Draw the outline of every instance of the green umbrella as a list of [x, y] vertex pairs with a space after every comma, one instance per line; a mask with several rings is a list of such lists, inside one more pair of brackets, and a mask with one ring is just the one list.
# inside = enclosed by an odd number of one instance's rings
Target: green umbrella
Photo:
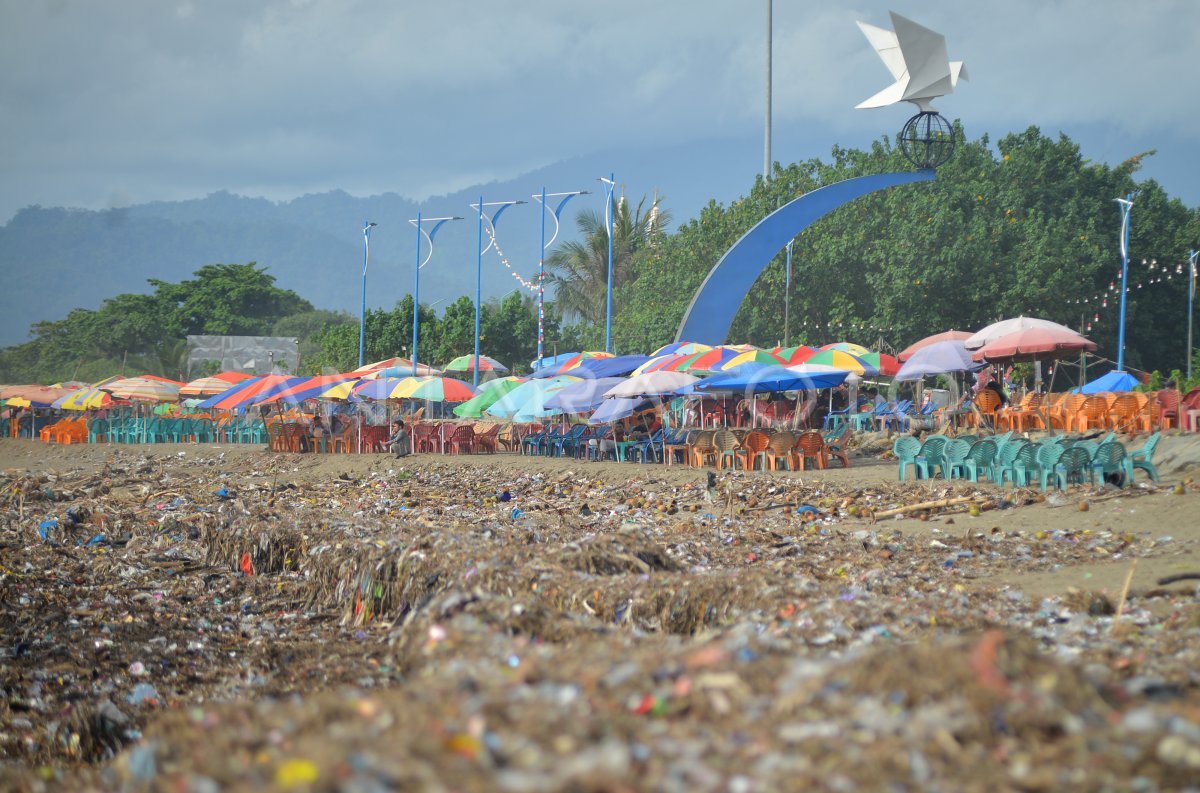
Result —
[[481, 391], [478, 395], [456, 407], [453, 412], [458, 416], [464, 418], [480, 418], [486, 410], [510, 392], [525, 382], [524, 378], [506, 377], [480, 385]]

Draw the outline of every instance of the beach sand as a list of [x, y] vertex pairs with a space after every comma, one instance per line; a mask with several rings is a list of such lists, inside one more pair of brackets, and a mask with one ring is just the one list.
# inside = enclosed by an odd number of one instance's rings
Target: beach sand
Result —
[[[1158, 450], [1163, 482], [1153, 488], [1141, 472], [1125, 491], [1079, 488], [1039, 500], [1036, 492], [954, 482], [897, 483], [895, 466], [870, 453], [827, 471], [722, 473], [710, 494], [706, 472], [688, 468], [494, 456], [287, 455], [237, 445], [67, 446], [0, 440], [6, 519], [0, 539], [6, 653], [0, 656], [0, 786], [26, 790], [676, 790], [899, 789], [1175, 789], [1200, 774], [1199, 617], [1195, 579], [1160, 585], [1162, 577], [1200, 571], [1196, 440], [1168, 436]], [[951, 497], [972, 497], [986, 509], [871, 520], [871, 512]]]

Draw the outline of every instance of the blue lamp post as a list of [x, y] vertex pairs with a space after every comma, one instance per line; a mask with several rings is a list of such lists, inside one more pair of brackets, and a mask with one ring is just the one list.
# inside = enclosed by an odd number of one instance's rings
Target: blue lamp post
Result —
[[1126, 198], [1115, 198], [1120, 207], [1122, 218], [1122, 224], [1120, 238], [1122, 261], [1122, 267], [1118, 335], [1118, 348], [1117, 371], [1124, 372], [1125, 331], [1126, 317], [1127, 291], [1129, 228], [1129, 217], [1132, 206], [1132, 194], [1127, 194]]
[[358, 364], [360, 368], [364, 365], [365, 333], [365, 310], [366, 284], [369, 256], [369, 241], [371, 229], [378, 224], [364, 220], [363, 232], [364, 240], [364, 261], [362, 277], [362, 298], [360, 310], [360, 331]]
[[1186, 375], [1189, 382], [1192, 376], [1194, 298], [1197, 276], [1197, 260], [1200, 252], [1193, 250], [1189, 252], [1189, 274], [1188, 299], [1188, 322]]
[[[509, 207], [527, 202], [516, 200], [484, 203], [482, 195], [478, 203], [469, 205], [478, 211], [476, 292], [475, 301], [474, 348], [473, 384], [478, 387], [479, 379], [479, 371], [481, 332], [481, 267], [482, 255], [496, 243], [495, 227], [501, 214]], [[489, 227], [489, 241], [487, 246], [483, 247], [483, 235], [485, 218]], [[496, 207], [494, 212], [484, 207]]]
[[[544, 326], [544, 283], [545, 279], [544, 266], [545, 251], [555, 240], [561, 227], [560, 218], [565, 205], [575, 196], [589, 194], [589, 191], [579, 191], [546, 193], [544, 186], [541, 192], [531, 196], [541, 204], [541, 245], [539, 255], [538, 294], [538, 313], [537, 368], [541, 368], [543, 364]], [[552, 214], [555, 224], [554, 234], [548, 242], [545, 237], [546, 209], [546, 198], [556, 198], [561, 199], [552, 210]]]
[[[417, 219], [408, 221], [417, 229], [416, 242], [416, 266], [414, 272], [414, 310], [412, 340], [412, 375], [416, 377], [417, 371], [418, 358], [419, 292], [420, 270], [432, 257], [434, 239], [438, 231], [446, 222], [463, 219], [457, 216], [449, 217], [423, 218], [419, 211]], [[422, 236], [429, 242], [429, 253], [422, 262], [421, 256]], [[427, 233], [424, 223], [433, 223], [432, 227]]]
[[606, 185], [606, 213], [608, 242], [607, 249], [607, 279], [606, 302], [606, 329], [605, 352], [612, 353], [612, 334], [613, 262], [613, 228], [614, 224], [613, 195], [615, 188], [615, 174], [610, 173], [608, 178], [600, 177], [599, 180]]

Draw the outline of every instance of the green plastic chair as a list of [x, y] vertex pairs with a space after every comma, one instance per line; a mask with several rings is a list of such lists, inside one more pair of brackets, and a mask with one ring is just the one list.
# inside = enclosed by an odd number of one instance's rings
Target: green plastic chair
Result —
[[893, 445], [893, 452], [897, 459], [899, 467], [899, 481], [904, 481], [906, 477], [906, 468], [911, 464], [914, 469], [914, 477], [916, 477], [916, 458], [921, 449], [921, 442], [916, 438], [909, 435], [897, 437]]
[[1105, 475], [1120, 472], [1124, 477], [1124, 484], [1132, 483], [1134, 469], [1132, 461], [1128, 459], [1124, 446], [1118, 441], [1101, 444], [1093, 457], [1091, 467], [1091, 477], [1093, 484], [1099, 484], [1105, 481]]
[[970, 452], [972, 444], [962, 438], [956, 438], [947, 443], [943, 452], [942, 461], [940, 466], [943, 479], [949, 480], [957, 478], [966, 478], [965, 462]]
[[1041, 444], [1038, 451], [1037, 461], [1040, 486], [1043, 492], [1047, 490], [1049, 478], [1054, 475], [1055, 469], [1066, 448], [1058, 443], [1050, 442]]
[[985, 479], [990, 479], [992, 467], [997, 453], [997, 445], [994, 440], [989, 438], [975, 441], [972, 445], [963, 465], [965, 478], [973, 482], [978, 482], [981, 473]]
[[1021, 446], [1018, 451], [1010, 466], [1002, 472], [1002, 479], [1000, 483], [1003, 484], [1003, 476], [1007, 473], [1015, 485], [1019, 487], [1025, 487], [1038, 469], [1038, 456], [1040, 449], [1039, 445], [1030, 443]]
[[215, 438], [215, 429], [212, 419], [193, 419], [192, 432], [198, 443], [211, 443]]
[[997, 454], [993, 462], [989, 478], [993, 483], [1002, 484], [1013, 475], [1012, 466], [1021, 449], [1025, 446], [1030, 445], [1028, 440], [1023, 438], [1011, 438], [998, 448]]
[[1071, 483], [1083, 484], [1087, 478], [1091, 463], [1091, 456], [1086, 449], [1074, 446], [1063, 451], [1063, 453], [1054, 469], [1054, 476], [1058, 487], [1064, 491]]
[[922, 443], [920, 452], [915, 459], [916, 479], [931, 479], [936, 471], [941, 465], [944, 451], [949, 439], [941, 435], [931, 435]]
[[94, 418], [87, 423], [88, 429], [88, 442], [93, 444], [102, 441], [108, 441], [110, 424], [108, 420], [103, 418]]
[[[1159, 482], [1159, 475], [1153, 462], [1152, 458], [1161, 436], [1161, 432], [1154, 432], [1147, 440], [1141, 448], [1129, 452], [1127, 458], [1134, 469], [1145, 470], [1153, 482]], [[1132, 472], [1129, 479], [1132, 483]]]

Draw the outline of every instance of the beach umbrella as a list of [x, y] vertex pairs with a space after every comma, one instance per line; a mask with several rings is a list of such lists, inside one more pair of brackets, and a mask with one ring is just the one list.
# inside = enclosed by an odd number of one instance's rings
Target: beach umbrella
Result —
[[469, 384], [457, 379], [444, 377], [429, 377], [427, 378], [409, 378], [393, 391], [393, 398], [405, 398], [425, 400], [436, 402], [455, 402], [459, 403], [468, 401], [476, 395], [476, 390]]
[[682, 372], [658, 371], [633, 376], [605, 392], [605, 396], [609, 398], [622, 397], [638, 397], [661, 396], [675, 393], [679, 389], [694, 382], [699, 378]]
[[130, 378], [125, 378], [108, 383], [100, 387], [116, 398], [142, 402], [171, 402], [178, 401], [181, 384], [154, 377], [141, 376]]
[[452, 360], [442, 368], [447, 371], [474, 372], [477, 367], [480, 372], [494, 371], [503, 372], [508, 371], [507, 367], [494, 359], [484, 355], [480, 355], [477, 363], [474, 355], [463, 355]]
[[544, 403], [549, 396], [561, 390], [571, 383], [579, 382], [580, 378], [569, 376], [559, 376], [548, 379], [530, 379], [499, 399], [485, 411], [487, 414], [521, 423], [531, 422], [538, 419], [560, 414], [561, 410], [547, 409]]
[[1120, 392], [1126, 392], [1134, 390], [1136, 386], [1140, 385], [1140, 380], [1128, 372], [1117, 370], [1113, 370], [1084, 385], [1077, 390], [1081, 393], [1086, 394], [1109, 392], [1113, 393]]
[[525, 378], [515, 377], [505, 377], [481, 385], [479, 394], [454, 408], [454, 414], [462, 418], [480, 418], [486, 410], [506, 395], [527, 381]]
[[967, 350], [961, 339], [937, 342], [921, 347], [906, 360], [894, 378], [898, 381], [914, 381], [929, 376], [961, 372], [973, 372], [983, 368], [986, 364], [972, 360], [972, 352]]
[[624, 377], [608, 377], [610, 378], [586, 379], [569, 385], [549, 397], [544, 404], [547, 409], [558, 409], [565, 413], [583, 413], [592, 411], [605, 401], [604, 392], [624, 381]]
[[792, 347], [782, 348], [778, 348], [772, 351], [781, 361], [785, 366], [789, 366], [801, 363], [817, 353], [818, 349], [805, 345], [798, 345]]
[[696, 392], [711, 391], [721, 391], [755, 393], [766, 393], [833, 388], [839, 385], [847, 379], [849, 372], [840, 370], [804, 372], [799, 372], [794, 369], [769, 365], [752, 369], [744, 367], [735, 373], [721, 373], [695, 383], [693, 387]]
[[317, 376], [305, 378], [295, 378], [295, 381], [281, 388], [273, 388], [258, 395], [251, 403], [255, 405], [264, 405], [276, 403], [282, 403], [290, 405], [297, 405], [306, 400], [316, 398], [323, 392], [335, 386], [348, 382], [357, 381], [357, 377], [350, 374], [334, 374]]
[[[411, 359], [399, 357], [392, 357], [364, 365], [348, 373], [359, 376], [371, 376], [382, 370], [391, 369], [401, 370], [395, 376], [412, 376], [414, 373]], [[430, 376], [441, 375], [442, 371], [426, 364], [417, 363], [415, 376]]]
[[716, 367], [715, 371], [727, 371], [748, 363], [761, 363], [770, 366], [778, 366], [784, 364], [785, 360], [781, 355], [773, 352], [761, 350], [754, 350], [740, 353], [731, 359]]
[[855, 355], [841, 350], [824, 350], [808, 358], [804, 363], [830, 366], [834, 368], [848, 371], [861, 376], [868, 375], [879, 375], [879, 370], [875, 367], [870, 365]]
[[1072, 329], [1052, 321], [1031, 317], [1019, 316], [994, 323], [976, 332], [963, 341], [969, 350], [976, 350], [1003, 337], [1023, 330], [1038, 329], [1060, 331], [1075, 333]]
[[619, 397], [604, 399], [602, 404], [592, 413], [588, 420], [589, 425], [598, 425], [609, 424], [627, 418], [643, 408], [654, 404], [644, 398], [625, 398]]
[[697, 352], [701, 352], [711, 350], [712, 346], [694, 342], [675, 342], [659, 348], [651, 353], [652, 358], [664, 355], [675, 354], [691, 355]]
[[953, 330], [949, 330], [944, 332], [932, 335], [924, 338], [910, 345], [897, 355], [898, 361], [902, 363], [906, 361], [917, 351], [927, 346], [945, 341], [964, 341], [974, 335], [969, 332]]
[[[566, 374], [579, 367], [586, 362], [592, 360], [613, 358], [613, 354], [601, 351], [584, 351], [586, 352], [568, 353], [560, 354], [551, 359], [543, 359], [543, 366], [533, 372], [532, 377], [548, 377], [560, 374]], [[531, 367], [536, 366], [536, 361], [531, 363]]]
[[866, 354], [858, 357], [867, 365], [876, 369], [881, 376], [888, 377], [894, 376], [899, 370], [901, 365], [899, 361], [893, 356], [878, 352], [869, 352]]
[[624, 355], [614, 357], [589, 359], [582, 362], [579, 366], [570, 373], [577, 376], [600, 378], [626, 376], [651, 359], [645, 355]]
[[696, 353], [681, 361], [671, 363], [654, 370], [657, 371], [698, 372], [709, 372], [718, 371], [735, 359], [747, 354], [747, 351], [724, 346], [718, 346], [710, 350]]
[[[35, 384], [29, 385], [16, 385], [0, 387], [0, 399], [7, 400], [23, 400], [26, 404], [20, 404], [21, 407], [49, 407], [57, 400], [75, 393], [78, 389], [57, 388]], [[19, 406], [16, 402], [12, 402], [13, 406]]]
[[688, 353], [668, 353], [651, 357], [646, 361], [634, 369], [631, 374], [636, 376], [653, 371], [657, 371], [669, 365], [681, 363], [696, 355], [695, 351]]
[[[974, 361], [1026, 361], [1050, 359], [1094, 351], [1098, 345], [1074, 331], [1062, 326], [1056, 328], [1035, 326], [1004, 335], [975, 350], [972, 355]], [[969, 347], [970, 339], [963, 343]]]
[[871, 352], [871, 350], [861, 345], [844, 341], [840, 341], [824, 345], [820, 347], [820, 351], [836, 351], [847, 352], [853, 355], [861, 357]]
[[77, 390], [55, 401], [51, 407], [67, 410], [85, 410], [98, 409], [110, 406], [114, 401], [111, 395], [96, 385], [88, 388]]
[[205, 409], [212, 408], [223, 410], [242, 409], [250, 405], [253, 400], [272, 391], [277, 392], [306, 379], [284, 375], [271, 374], [257, 377], [232, 386], [226, 391], [203, 400], [198, 407]]
[[215, 375], [190, 381], [180, 388], [179, 395], [188, 397], [211, 396], [222, 393], [237, 383], [252, 378], [248, 375], [232, 380], [225, 377]]

